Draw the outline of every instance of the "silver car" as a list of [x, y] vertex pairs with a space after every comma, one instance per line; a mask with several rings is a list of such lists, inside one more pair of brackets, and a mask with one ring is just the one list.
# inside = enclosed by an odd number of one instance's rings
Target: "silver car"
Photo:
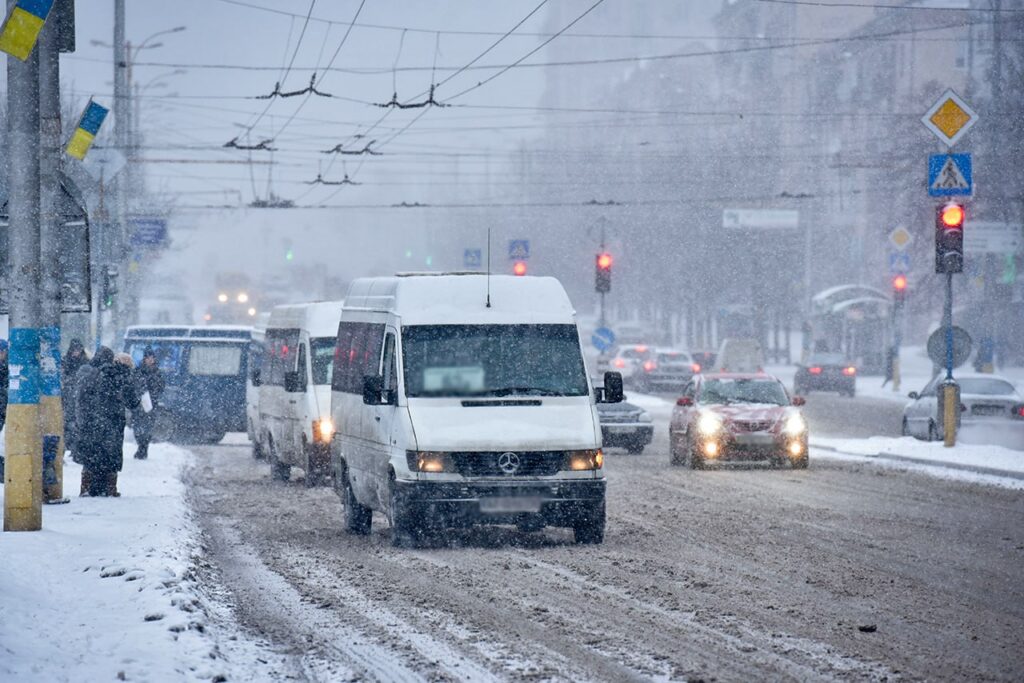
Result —
[[[1009, 380], [997, 375], [972, 373], [956, 376], [961, 392], [961, 426], [985, 426], [1018, 431], [1024, 444], [1024, 399]], [[945, 376], [940, 374], [933, 379], [919, 392], [912, 392], [908, 395], [911, 400], [904, 408], [902, 428], [903, 434], [927, 440], [938, 440], [942, 438], [941, 421], [937, 418], [938, 394]]]

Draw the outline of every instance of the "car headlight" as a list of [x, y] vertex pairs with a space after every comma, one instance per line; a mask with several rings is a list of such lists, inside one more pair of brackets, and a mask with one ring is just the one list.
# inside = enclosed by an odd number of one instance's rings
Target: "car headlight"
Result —
[[455, 465], [454, 461], [449, 453], [441, 452], [419, 451], [407, 451], [407, 464], [410, 470], [414, 471], [435, 473], [444, 472], [452, 472], [456, 471]]
[[588, 449], [589, 450], [566, 451], [566, 458], [568, 469], [576, 471], [601, 469], [603, 465], [603, 453], [601, 449]]
[[333, 421], [330, 417], [323, 417], [318, 420], [314, 421], [313, 428], [314, 437], [318, 441], [324, 443], [330, 441], [335, 431], [335, 427]]
[[719, 416], [711, 412], [702, 412], [698, 418], [696, 426], [699, 433], [704, 436], [711, 436], [716, 434], [723, 428], [723, 421]]
[[637, 421], [641, 423], [652, 423], [653, 419], [651, 415], [646, 412], [641, 412], [637, 420]]
[[792, 413], [786, 420], [783, 430], [784, 433], [789, 436], [798, 436], [807, 432], [807, 423], [804, 417], [799, 413]]

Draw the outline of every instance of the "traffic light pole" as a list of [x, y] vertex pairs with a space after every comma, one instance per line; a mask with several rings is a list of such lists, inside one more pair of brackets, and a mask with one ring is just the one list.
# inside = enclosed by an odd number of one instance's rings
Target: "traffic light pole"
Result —
[[942, 407], [943, 415], [944, 447], [955, 447], [958, 412], [960, 408], [959, 388], [953, 377], [953, 366], [954, 362], [952, 313], [953, 303], [953, 272], [946, 272], [946, 291], [943, 321], [945, 332], [946, 362], [946, 377], [942, 384], [943, 398]]
[[9, 136], [7, 167], [9, 182], [9, 339], [9, 402], [6, 427], [4, 510], [4, 531], [34, 531], [42, 529], [42, 443], [39, 421], [39, 296], [40, 278], [39, 73], [39, 51], [34, 49], [26, 61], [7, 56], [7, 109]]

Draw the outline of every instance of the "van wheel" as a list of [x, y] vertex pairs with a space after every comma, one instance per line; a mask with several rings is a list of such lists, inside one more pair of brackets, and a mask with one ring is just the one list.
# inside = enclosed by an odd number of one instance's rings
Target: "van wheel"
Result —
[[927, 441], [938, 441], [943, 439], [944, 435], [940, 433], [937, 427], [934, 422], [929, 422], [928, 433]]
[[277, 481], [289, 481], [291, 473], [291, 468], [289, 464], [280, 462], [277, 456], [276, 449], [272, 441], [269, 446], [269, 458], [271, 470], [271, 479]]
[[372, 519], [372, 509], [359, 504], [356, 498], [346, 471], [342, 473], [343, 487], [344, 511], [344, 522], [347, 533], [358, 535], [367, 535], [371, 533]]
[[910, 435], [908, 420], [905, 417], [902, 422], [901, 435], [905, 437]]
[[639, 455], [643, 453], [645, 445], [634, 444], [627, 446], [627, 453], [633, 455]]
[[264, 460], [266, 456], [258, 440], [252, 442], [252, 455], [255, 460]]
[[577, 519], [573, 526], [574, 543], [579, 544], [595, 545], [603, 543], [605, 531], [606, 521], [605, 508], [603, 502], [598, 505], [595, 505], [589, 514], [584, 517]]

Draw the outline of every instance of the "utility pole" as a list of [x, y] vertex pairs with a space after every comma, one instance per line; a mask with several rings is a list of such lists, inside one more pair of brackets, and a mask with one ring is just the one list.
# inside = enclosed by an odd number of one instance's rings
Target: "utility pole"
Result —
[[4, 531], [40, 531], [42, 524], [42, 444], [39, 420], [39, 368], [40, 204], [39, 145], [40, 141], [39, 80], [39, 52], [34, 49], [26, 61], [7, 57], [8, 116], [10, 133], [7, 166], [9, 185], [9, 208], [10, 338], [9, 361], [10, 374], [8, 420], [6, 424], [6, 447], [4, 517]]
[[[65, 280], [62, 265], [62, 243], [63, 215], [61, 197], [61, 163], [62, 159], [59, 78], [59, 43], [61, 23], [57, 16], [44, 24], [38, 45], [39, 68], [40, 146], [39, 158], [41, 217], [40, 223], [41, 295], [39, 330], [40, 356], [40, 427], [43, 434], [56, 441], [55, 453], [47, 448], [43, 456], [43, 494], [46, 503], [67, 502], [63, 495], [63, 411], [61, 393], [61, 283]], [[53, 14], [62, 11], [58, 5]]]
[[[128, 87], [128, 55], [125, 38], [126, 20], [125, 0], [114, 0], [114, 25], [113, 48], [114, 72], [114, 134], [116, 148], [128, 159], [130, 152], [130, 107]], [[109, 248], [103, 263], [114, 265], [123, 270], [126, 263], [128, 196], [130, 189], [131, 163], [126, 163], [124, 170], [116, 182], [117, 194], [114, 225], [108, 243]], [[125, 297], [117, 296], [111, 308], [113, 343], [123, 334], [126, 310], [122, 303]]]

